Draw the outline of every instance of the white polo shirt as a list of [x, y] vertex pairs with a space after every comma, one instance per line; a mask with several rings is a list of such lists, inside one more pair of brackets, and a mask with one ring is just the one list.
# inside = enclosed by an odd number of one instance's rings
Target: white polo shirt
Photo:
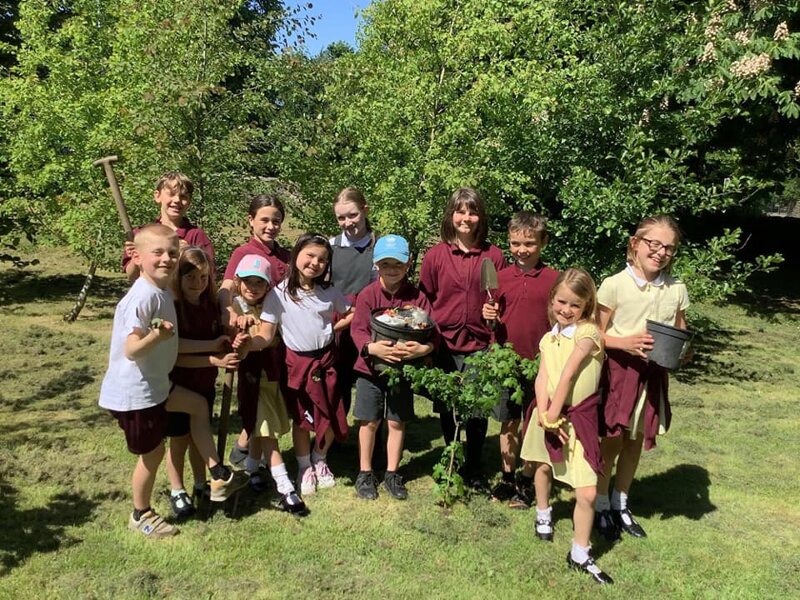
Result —
[[331, 343], [334, 337], [333, 326], [334, 313], [346, 313], [351, 306], [342, 293], [333, 286], [322, 288], [319, 284], [311, 291], [298, 289], [299, 302], [294, 302], [286, 291], [285, 279], [269, 292], [264, 302], [261, 320], [267, 322], [278, 324], [282, 338], [287, 348], [299, 352], [304, 352], [322, 349]]

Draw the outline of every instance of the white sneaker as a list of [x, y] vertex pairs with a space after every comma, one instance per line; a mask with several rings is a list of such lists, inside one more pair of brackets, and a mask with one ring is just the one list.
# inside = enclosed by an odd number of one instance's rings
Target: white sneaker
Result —
[[313, 467], [308, 467], [298, 473], [297, 484], [297, 489], [299, 489], [302, 497], [304, 496], [315, 493], [318, 483], [316, 474]]
[[319, 460], [314, 466], [317, 482], [317, 487], [321, 489], [331, 488], [336, 485], [335, 478], [329, 467], [325, 461]]

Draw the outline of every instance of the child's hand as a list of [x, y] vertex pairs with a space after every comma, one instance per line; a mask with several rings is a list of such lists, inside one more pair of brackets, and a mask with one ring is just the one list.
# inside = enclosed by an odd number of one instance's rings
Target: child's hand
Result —
[[238, 332], [231, 343], [232, 349], [242, 352], [245, 348], [249, 349], [251, 338], [249, 334], [245, 332]]
[[232, 352], [217, 358], [216, 363], [217, 361], [216, 367], [223, 368], [229, 370], [233, 370], [237, 368], [240, 362], [240, 359], [238, 353]]
[[493, 321], [498, 320], [499, 312], [498, 314], [497, 304], [484, 303], [482, 307], [482, 316], [484, 320], [489, 321]]
[[395, 356], [398, 356], [402, 360], [412, 360], [427, 355], [432, 351], [433, 347], [431, 344], [424, 344], [414, 341], [406, 341], [395, 345]]
[[403, 359], [398, 354], [397, 350], [392, 342], [388, 340], [381, 340], [369, 343], [367, 347], [370, 355], [391, 363], [398, 363]]
[[627, 352], [635, 356], [645, 359], [647, 359], [647, 355], [646, 353], [653, 349], [654, 340], [652, 336], [644, 332], [645, 333], [636, 334], [626, 337], [623, 349]]
[[134, 242], [130, 241], [125, 241], [124, 244], [124, 253], [127, 258], [132, 258], [133, 252], [135, 250], [135, 246]]
[[256, 324], [256, 318], [252, 315], [242, 315], [237, 317], [236, 322], [236, 326], [241, 330], [245, 330], [252, 326]]
[[151, 319], [150, 327], [151, 331], [159, 342], [170, 338], [175, 335], [175, 328], [174, 324], [166, 320], [158, 318]]

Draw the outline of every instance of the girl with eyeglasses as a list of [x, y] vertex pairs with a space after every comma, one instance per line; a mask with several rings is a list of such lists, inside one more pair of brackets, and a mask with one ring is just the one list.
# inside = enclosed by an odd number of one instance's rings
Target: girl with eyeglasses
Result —
[[[628, 502], [628, 495], [639, 461], [643, 447], [648, 450], [656, 445], [655, 436], [666, 432], [670, 425], [671, 415], [668, 397], [668, 370], [647, 361], [647, 352], [653, 349], [653, 339], [646, 331], [647, 319], [679, 328], [687, 328], [685, 312], [690, 303], [685, 285], [670, 275], [673, 259], [680, 241], [680, 231], [674, 218], [662, 215], [643, 219], [628, 243], [627, 264], [624, 270], [604, 280], [598, 291], [598, 325], [604, 335], [607, 357], [603, 380], [605, 435], [601, 443], [605, 472], [598, 478], [595, 520], [596, 529], [608, 540], [619, 539], [620, 530], [634, 537], [646, 537], [645, 531], [632, 515]], [[614, 488], [609, 499], [609, 485], [615, 460], [617, 464]]]

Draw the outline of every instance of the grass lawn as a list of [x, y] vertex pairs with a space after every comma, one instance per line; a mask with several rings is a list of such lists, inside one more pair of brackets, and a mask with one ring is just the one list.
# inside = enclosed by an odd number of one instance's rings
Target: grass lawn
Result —
[[[62, 321], [83, 281], [83, 275], [61, 251], [40, 251], [40, 266], [0, 270], [0, 325], [3, 329], [0, 385], [0, 598], [301, 598], [310, 597], [421, 598], [572, 598], [588, 596], [634, 598], [796, 598], [800, 587], [800, 418], [797, 405], [800, 386], [800, 305], [797, 294], [756, 296], [724, 307], [698, 306], [694, 322], [703, 328], [694, 363], [672, 380], [673, 428], [654, 451], [644, 454], [631, 497], [632, 508], [649, 535], [644, 541], [626, 538], [612, 547], [596, 541], [594, 554], [618, 583], [603, 589], [564, 566], [571, 539], [572, 493], [558, 488], [554, 501], [556, 542], [548, 545], [533, 538], [534, 511], [517, 512], [478, 496], [447, 510], [434, 505], [430, 472], [442, 446], [438, 424], [427, 400], [417, 398], [418, 422], [411, 424], [402, 468], [412, 497], [402, 504], [384, 494], [375, 502], [358, 501], [352, 486], [358, 468], [355, 434], [330, 459], [339, 484], [308, 499], [311, 515], [300, 521], [271, 507], [269, 499], [244, 491], [234, 509], [232, 502], [204, 518], [183, 523], [179, 537], [161, 541], [146, 540], [125, 529], [131, 506], [129, 479], [134, 461], [114, 420], [96, 406], [100, 383], [105, 370], [114, 305], [127, 286], [119, 274], [99, 273], [80, 319], [72, 325]], [[497, 424], [491, 423], [485, 466], [499, 466]], [[154, 507], [168, 515], [166, 474], [160, 470]], [[290, 472], [296, 472], [291, 452], [285, 452]]]

